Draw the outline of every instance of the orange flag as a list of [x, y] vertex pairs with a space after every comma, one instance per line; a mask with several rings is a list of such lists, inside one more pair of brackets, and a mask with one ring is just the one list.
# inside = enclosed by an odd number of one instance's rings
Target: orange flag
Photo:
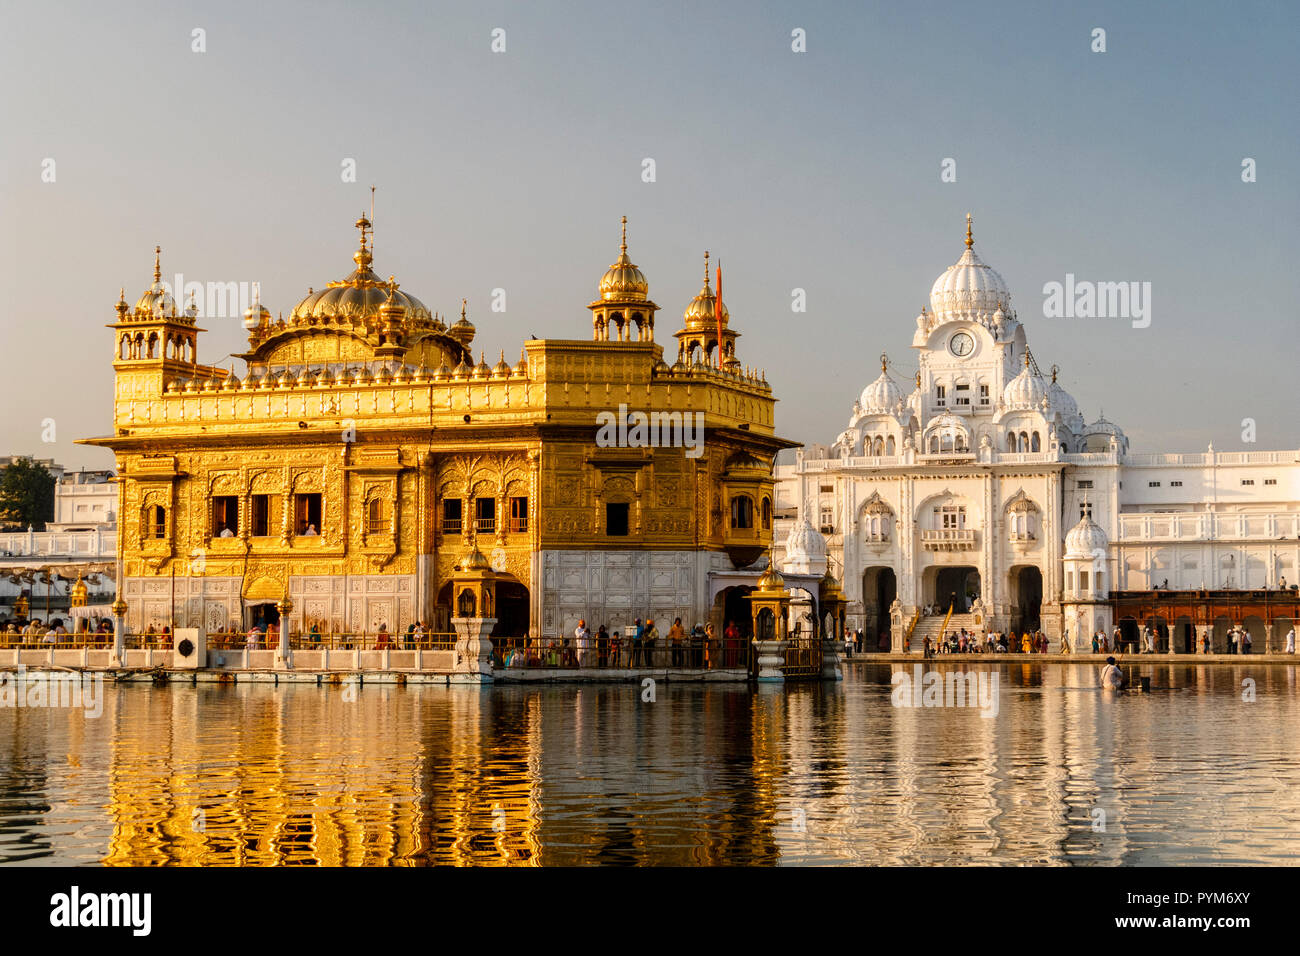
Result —
[[720, 260], [719, 258], [717, 267], [717, 271], [715, 307], [715, 314], [717, 323], [718, 343], [718, 360], [717, 364], [720, 369], [723, 364], [722, 304], [722, 282]]

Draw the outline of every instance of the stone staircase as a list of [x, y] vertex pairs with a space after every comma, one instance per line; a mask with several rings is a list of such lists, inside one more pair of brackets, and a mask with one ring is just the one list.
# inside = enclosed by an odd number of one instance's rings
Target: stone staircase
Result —
[[[940, 614], [921, 618], [917, 623], [911, 638], [911, 647], [914, 651], [923, 648], [925, 637], [929, 636], [932, 645], [942, 637], [945, 614]], [[963, 627], [969, 633], [976, 632], [982, 639], [983, 629], [976, 626], [974, 613], [959, 614], [954, 613], [948, 623], [947, 631], [959, 633]]]

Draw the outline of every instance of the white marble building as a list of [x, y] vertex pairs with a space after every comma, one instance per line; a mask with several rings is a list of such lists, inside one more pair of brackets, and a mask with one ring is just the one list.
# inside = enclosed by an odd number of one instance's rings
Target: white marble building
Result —
[[1112, 625], [1113, 591], [1274, 588], [1300, 580], [1300, 450], [1187, 454], [1134, 454], [1120, 426], [1099, 417], [1089, 425], [1071, 395], [1036, 361], [1003, 279], [975, 253], [968, 219], [966, 250], [935, 282], [912, 335], [920, 367], [912, 384], [896, 381], [883, 360], [880, 375], [863, 389], [845, 428], [830, 446], [810, 445], [796, 453], [795, 463], [777, 466], [777, 560], [790, 570], [807, 564], [811, 533], [821, 537], [833, 571], [843, 575], [850, 624], [874, 636], [885, 630], [895, 650], [914, 623], [913, 650], [934, 619], [926, 617], [927, 606], [941, 614], [953, 603], [961, 625], [986, 629], [1041, 627], [1056, 649], [1065, 630], [1075, 638]]

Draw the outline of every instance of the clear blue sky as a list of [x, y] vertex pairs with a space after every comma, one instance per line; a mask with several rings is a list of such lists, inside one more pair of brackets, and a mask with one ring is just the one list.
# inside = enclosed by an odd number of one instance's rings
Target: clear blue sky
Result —
[[[965, 212], [975, 214], [977, 251], [1006, 278], [1040, 365], [1056, 364], [1090, 421], [1100, 409], [1128, 431], [1134, 452], [1300, 447], [1297, 400], [1300, 198], [1300, 136], [1296, 119], [1300, 6], [1293, 3], [788, 3], [228, 3], [11, 4], [0, 46], [5, 92], [0, 191], [5, 227], [0, 271], [6, 367], [0, 454], [25, 453], [96, 468], [112, 461], [73, 440], [110, 431], [112, 305], [122, 284], [132, 302], [151, 281], [153, 244], [162, 244], [164, 275], [203, 281], [258, 281], [273, 313], [351, 269], [355, 220], [378, 185], [376, 269], [445, 314], [467, 297], [481, 349], [515, 359], [526, 336], [588, 338], [596, 281], [617, 252], [619, 215], [629, 215], [629, 247], [661, 308], [656, 335], [666, 342], [700, 283], [703, 249], [723, 257], [726, 296], [744, 363], [764, 367], [778, 397], [778, 431], [801, 442], [833, 440], [886, 349], [905, 382], [915, 368], [910, 336], [933, 279], [961, 254]], [[1152, 282], [1152, 324], [1042, 317], [1042, 285], [1065, 277]], [[244, 345], [237, 321], [205, 320], [199, 360], [217, 362]], [[1258, 444], [1241, 445], [1241, 419], [1257, 420]], [[808, 313], [791, 314], [791, 289], [807, 289]], [[488, 311], [493, 288], [507, 289], [507, 313]], [[1090, 52], [1092, 28], [1107, 30], [1107, 53]], [[939, 181], [943, 158], [957, 160], [957, 183]], [[1258, 182], [1241, 182], [1242, 158], [1257, 160]], [[355, 157], [359, 181], [342, 183], [341, 162]], [[656, 159], [657, 182], [641, 182], [642, 158]], [[493, 28], [506, 29], [506, 53], [490, 52]], [[807, 53], [791, 52], [793, 28], [807, 31]], [[206, 53], [190, 52], [193, 28], [206, 30]], [[41, 182], [43, 159], [55, 159], [57, 182]], [[45, 418], [55, 419], [57, 442], [40, 441]]]

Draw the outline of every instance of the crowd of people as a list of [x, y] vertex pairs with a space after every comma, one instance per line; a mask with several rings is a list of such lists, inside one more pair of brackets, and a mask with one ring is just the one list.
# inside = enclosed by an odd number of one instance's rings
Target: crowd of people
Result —
[[1050, 641], [1041, 630], [1020, 634], [989, 631], [982, 637], [963, 628], [934, 641], [927, 635], [923, 640], [923, 656], [927, 658], [940, 654], [985, 653], [1034, 653], [1047, 654]]
[[494, 641], [494, 654], [500, 667], [618, 668], [679, 668], [704, 669], [744, 667], [746, 639], [736, 621], [727, 621], [720, 637], [712, 623], [697, 623], [688, 630], [678, 616], [663, 634], [653, 618], [636, 618], [631, 626], [622, 630], [612, 630], [603, 623], [593, 632], [584, 618], [580, 620], [571, 637], [501, 639]]

